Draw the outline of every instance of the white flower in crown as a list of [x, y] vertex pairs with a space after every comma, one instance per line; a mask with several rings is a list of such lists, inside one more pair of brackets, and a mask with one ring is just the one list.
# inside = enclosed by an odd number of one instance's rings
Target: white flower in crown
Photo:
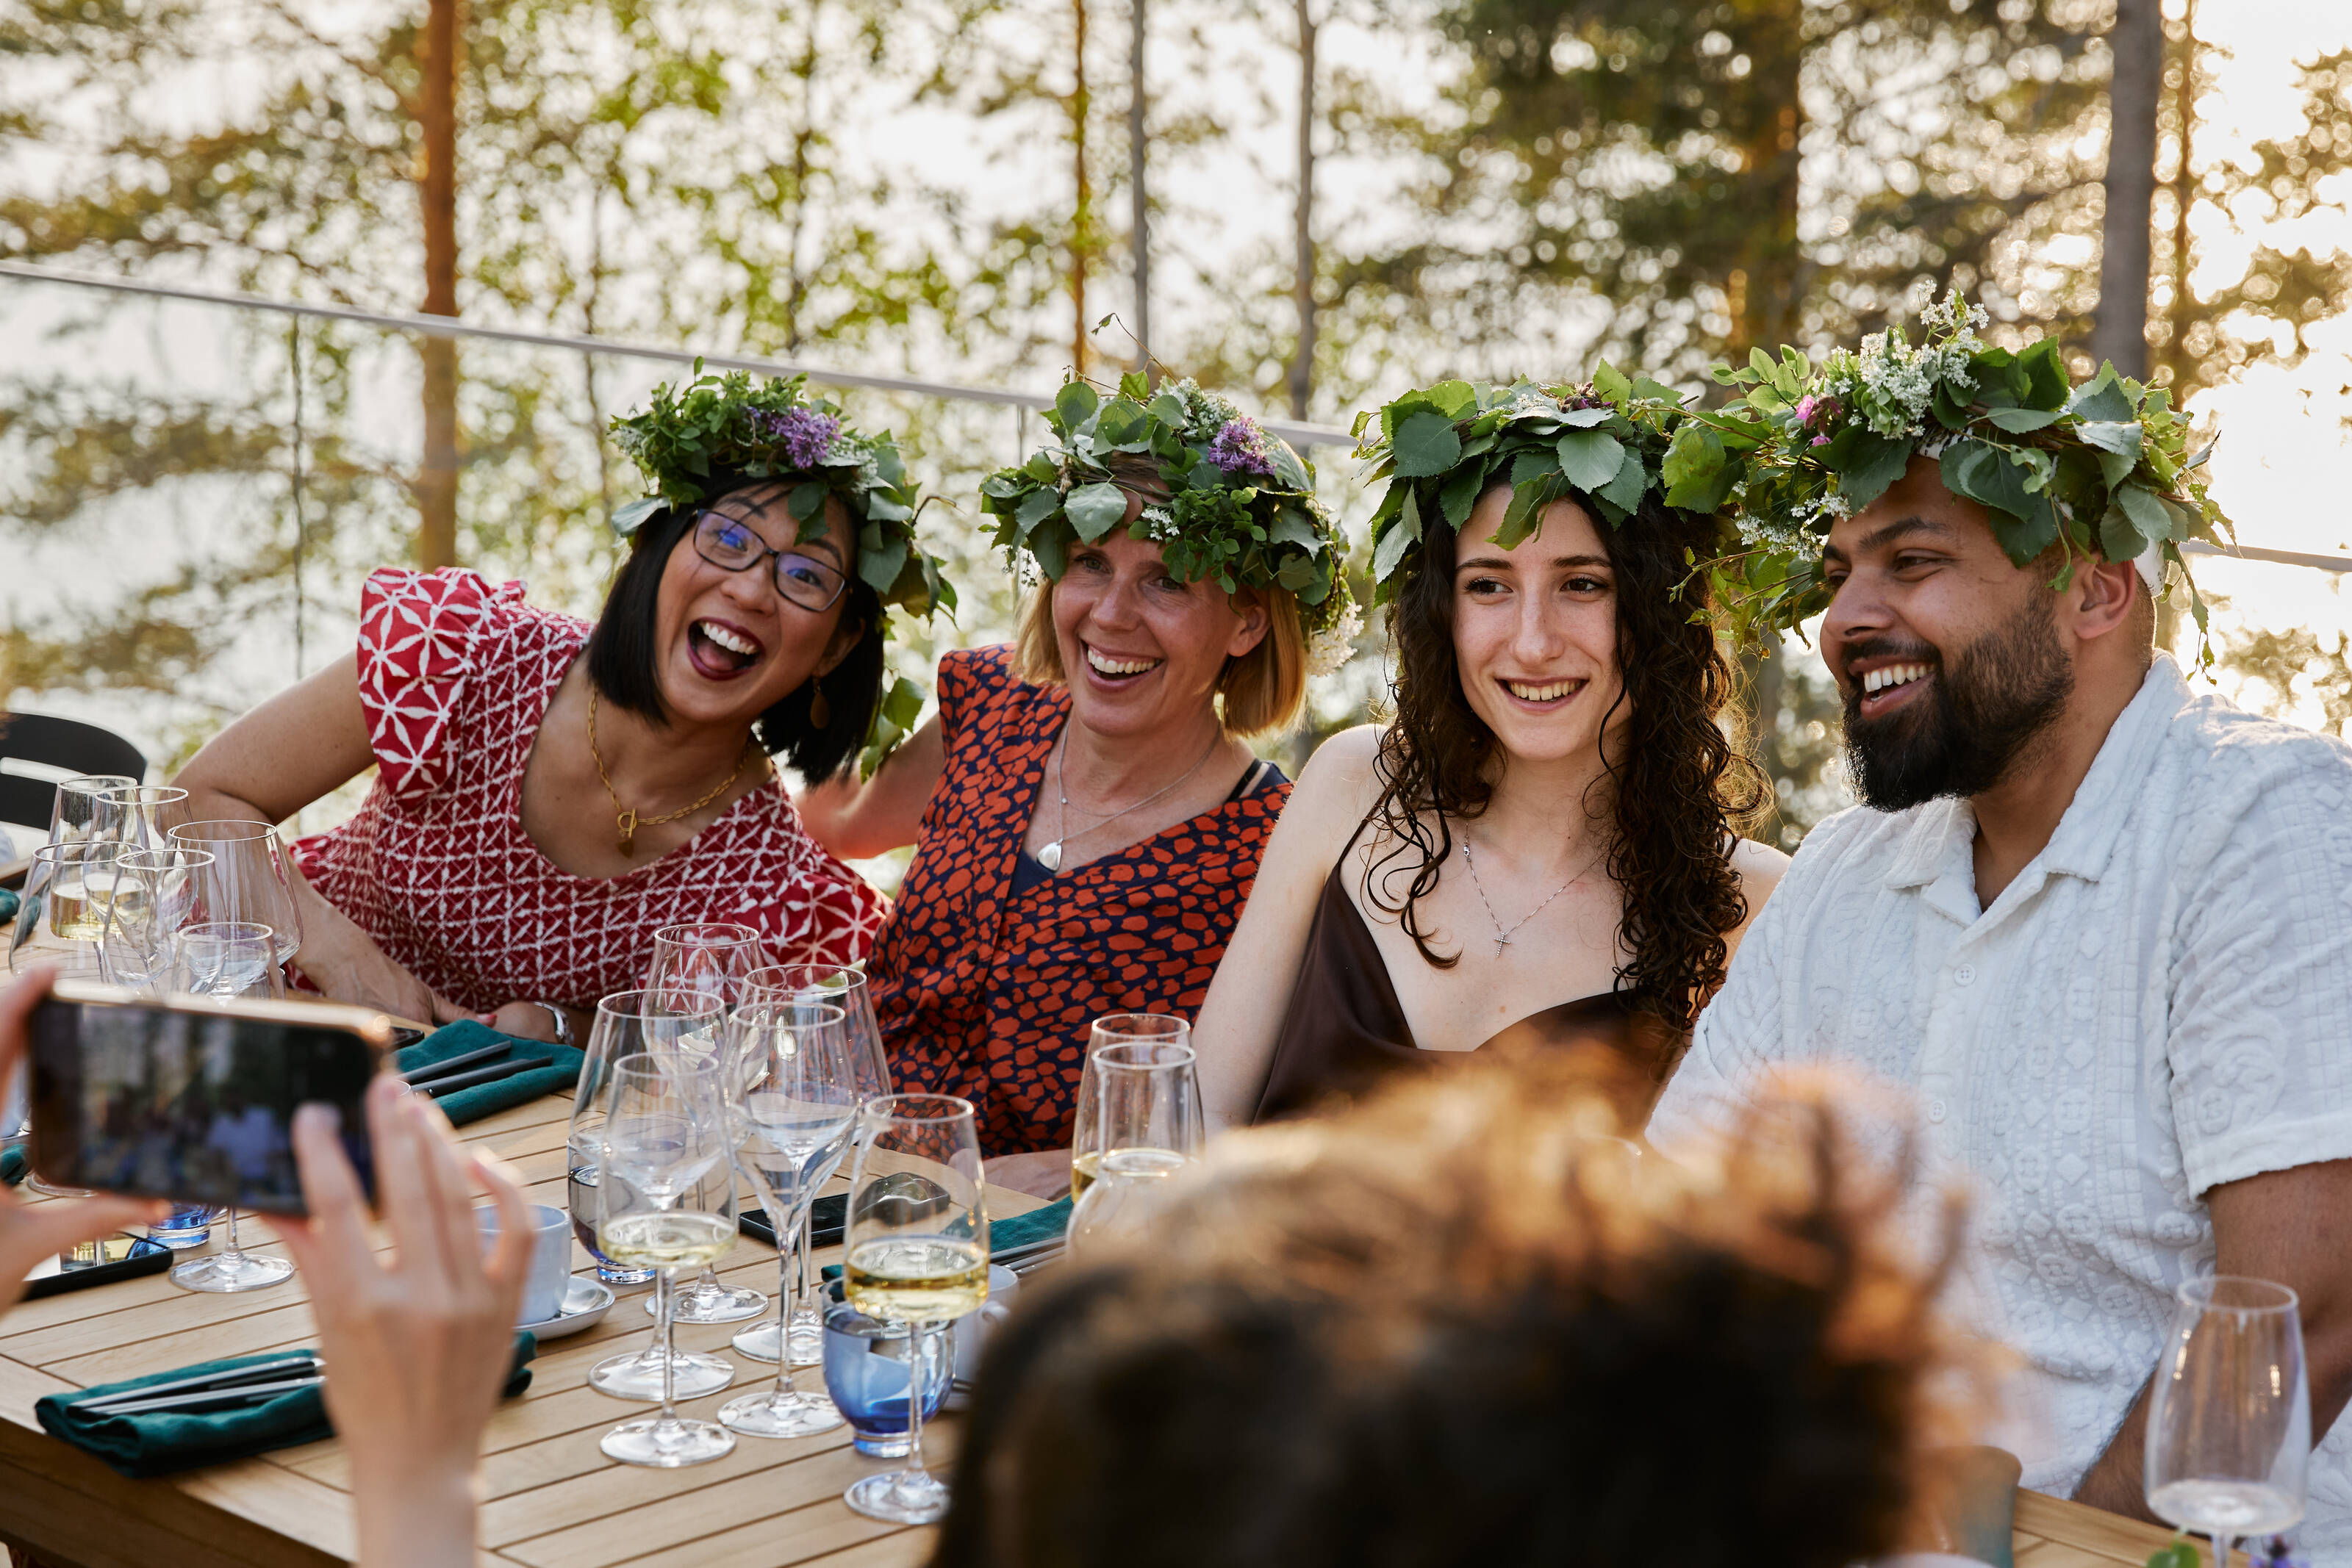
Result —
[[1150, 504], [1141, 509], [1139, 519], [1144, 526], [1147, 536], [1153, 540], [1163, 543], [1175, 538], [1177, 533], [1177, 525], [1171, 511], [1165, 505]]
[[1339, 618], [1307, 638], [1306, 649], [1306, 672], [1310, 680], [1336, 673], [1352, 656], [1354, 641], [1364, 628], [1360, 609], [1344, 589], [1334, 589], [1344, 597]]

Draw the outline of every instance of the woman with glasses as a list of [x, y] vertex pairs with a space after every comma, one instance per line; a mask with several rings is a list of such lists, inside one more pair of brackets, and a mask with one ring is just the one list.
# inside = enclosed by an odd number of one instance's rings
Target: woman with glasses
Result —
[[648, 411], [614, 424], [654, 492], [614, 514], [631, 545], [594, 623], [528, 605], [521, 583], [496, 586], [471, 570], [377, 570], [364, 586], [358, 650], [253, 710], [208, 744], [179, 776], [195, 816], [283, 820], [374, 766], [375, 782], [350, 821], [294, 846], [305, 889], [302, 974], [324, 993], [433, 1020], [478, 1014], [510, 1034], [583, 1040], [597, 998], [641, 983], [656, 927], [678, 922], [738, 921], [761, 932], [775, 962], [850, 963], [866, 957], [887, 902], [808, 836], [776, 779], [772, 758], [816, 780], [850, 771], [882, 708], [884, 607], [921, 614], [953, 598], [912, 536], [917, 498], [889, 434], [862, 435], [798, 381], [757, 382], [740, 373], [655, 391]]

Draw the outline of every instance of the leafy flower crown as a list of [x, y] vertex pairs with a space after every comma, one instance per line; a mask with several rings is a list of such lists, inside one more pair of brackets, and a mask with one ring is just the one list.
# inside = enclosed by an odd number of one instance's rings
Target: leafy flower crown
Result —
[[1233, 403], [1185, 379], [1152, 390], [1143, 376], [1129, 372], [1108, 399], [1081, 379], [1066, 382], [1044, 416], [1054, 440], [1020, 465], [993, 473], [982, 486], [982, 508], [995, 519], [993, 540], [1012, 556], [1025, 549], [1049, 580], [1061, 580], [1074, 547], [1100, 541], [1125, 518], [1129, 493], [1111, 478], [1111, 463], [1122, 454], [1153, 462], [1170, 498], [1146, 505], [1129, 534], [1158, 544], [1170, 574], [1181, 581], [1211, 580], [1228, 594], [1246, 588], [1291, 593], [1299, 606], [1310, 675], [1327, 674], [1345, 661], [1362, 622], [1344, 580], [1345, 536], [1314, 495], [1313, 470], [1288, 444], [1268, 434]]
[[637, 465], [653, 493], [615, 508], [612, 526], [625, 538], [666, 507], [690, 508], [710, 501], [714, 470], [755, 480], [793, 481], [786, 504], [804, 539], [822, 533], [824, 501], [831, 494], [844, 500], [857, 533], [856, 572], [886, 605], [920, 617], [956, 607], [955, 593], [938, 559], [920, 548], [913, 526], [922, 502], [889, 432], [868, 435], [847, 425], [837, 404], [808, 394], [805, 376], [754, 381], [747, 371], [706, 376], [696, 360], [693, 380], [678, 390], [665, 382], [654, 388], [646, 412], [611, 421], [615, 441]]
[[[1431, 527], [1465, 528], [1480, 496], [1497, 484], [1508, 484], [1513, 495], [1493, 541], [1508, 549], [1538, 532], [1544, 507], [1576, 493], [1589, 497], [1609, 527], [1622, 527], [1654, 490], [1670, 506], [1699, 517], [1716, 515], [1742, 473], [1743, 443], [1707, 427], [1673, 388], [1645, 378], [1630, 378], [1603, 361], [1585, 383], [1548, 386], [1450, 381], [1408, 392], [1374, 413], [1358, 415], [1358, 455], [1372, 462], [1369, 476], [1391, 481], [1371, 521], [1375, 605], [1391, 600]], [[1693, 574], [1720, 575], [1717, 558], [1686, 559]], [[1717, 603], [1735, 606], [1747, 597], [1726, 592], [1718, 581]], [[1718, 531], [1721, 544], [1736, 557], [1736, 541], [1727, 527]]]
[[[1834, 521], [1869, 506], [1902, 476], [1915, 453], [1937, 458], [1946, 489], [1984, 506], [1996, 538], [2012, 563], [2022, 567], [2055, 543], [2074, 559], [2135, 560], [2153, 549], [2187, 574], [2179, 546], [2191, 538], [2218, 543], [2229, 523], [2210, 498], [2199, 472], [2212, 450], [2188, 451], [2188, 421], [2171, 406], [2169, 392], [2122, 377], [2108, 363], [2085, 385], [2073, 386], [2056, 338], [2043, 338], [2014, 354], [1979, 337], [1990, 317], [1954, 291], [1922, 311], [1917, 346], [1896, 326], [1813, 365], [1799, 349], [1783, 347], [1777, 361], [1758, 349], [1744, 370], [1717, 365], [1714, 377], [1741, 394], [1715, 416], [1726, 441], [1748, 447], [1730, 507], [1763, 597], [1751, 613], [1773, 626], [1792, 626], [1827, 603], [1819, 575], [1820, 546]], [[2191, 603], [2201, 632], [2207, 616], [2191, 583]]]

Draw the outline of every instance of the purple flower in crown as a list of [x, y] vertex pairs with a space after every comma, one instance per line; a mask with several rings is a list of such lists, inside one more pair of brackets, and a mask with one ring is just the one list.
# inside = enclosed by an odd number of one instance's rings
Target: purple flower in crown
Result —
[[1269, 478], [1274, 477], [1273, 454], [1266, 436], [1252, 420], [1244, 415], [1225, 423], [1212, 442], [1207, 453], [1211, 460], [1228, 476], [1245, 474]]
[[823, 463], [841, 427], [840, 420], [809, 409], [796, 408], [761, 416], [761, 426], [764, 434], [782, 442], [788, 463], [794, 468], [810, 469]]

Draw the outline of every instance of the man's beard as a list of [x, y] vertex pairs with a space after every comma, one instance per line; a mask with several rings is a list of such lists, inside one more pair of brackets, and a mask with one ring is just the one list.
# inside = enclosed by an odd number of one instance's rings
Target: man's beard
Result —
[[2037, 593], [2007, 622], [1982, 635], [1948, 664], [1925, 644], [1910, 649], [1886, 642], [1857, 644], [1843, 651], [1848, 659], [1891, 653], [1930, 664], [1929, 691], [1880, 720], [1860, 718], [1862, 694], [1858, 683], [1845, 694], [1845, 737], [1850, 773], [1864, 803], [1882, 811], [1898, 811], [1938, 797], [1973, 797], [1999, 784], [2018, 758], [2057, 720], [2074, 688], [2074, 672], [2055, 635], [2052, 603]]

